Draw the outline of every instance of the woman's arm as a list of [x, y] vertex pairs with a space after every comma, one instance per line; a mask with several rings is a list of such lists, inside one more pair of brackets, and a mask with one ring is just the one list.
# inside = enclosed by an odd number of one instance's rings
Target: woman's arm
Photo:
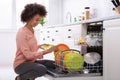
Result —
[[[51, 51], [57, 51], [58, 50], [57, 46], [52, 46], [52, 47], [46, 50], [42, 51], [41, 52], [42, 56], [43, 55], [53, 52]], [[39, 58], [41, 58], [40, 56]]]

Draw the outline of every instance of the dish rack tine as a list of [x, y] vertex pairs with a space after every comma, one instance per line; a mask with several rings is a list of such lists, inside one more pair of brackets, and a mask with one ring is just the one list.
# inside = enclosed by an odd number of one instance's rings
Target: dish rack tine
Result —
[[62, 69], [64, 69], [63, 66], [63, 57], [61, 53], [60, 54], [60, 68], [62, 65]]
[[68, 50], [64, 50], [60, 53], [62, 53], [66, 51], [70, 51], [71, 50], [71, 51], [75, 51], [80, 53], [80, 51], [78, 50], [73, 49], [68, 49]]

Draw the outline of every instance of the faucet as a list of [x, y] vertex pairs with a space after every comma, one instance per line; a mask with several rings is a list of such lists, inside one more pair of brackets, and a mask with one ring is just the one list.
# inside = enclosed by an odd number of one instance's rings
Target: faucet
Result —
[[67, 12], [66, 14], [66, 18], [71, 24], [72, 20], [71, 22], [72, 15], [71, 17], [71, 12]]

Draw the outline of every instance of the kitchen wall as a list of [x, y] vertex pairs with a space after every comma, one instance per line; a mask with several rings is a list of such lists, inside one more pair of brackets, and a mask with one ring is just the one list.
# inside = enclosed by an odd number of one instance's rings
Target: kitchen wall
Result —
[[89, 7], [91, 8], [91, 14], [93, 14], [92, 17], [95, 18], [99, 18], [111, 16], [118, 15], [115, 13], [116, 12], [112, 10], [114, 6], [113, 5], [111, 2], [111, 0], [63, 0], [63, 21], [64, 23], [68, 22], [66, 18], [66, 16], [67, 12], [71, 12], [72, 17], [72, 21], [73, 23], [73, 18], [76, 17], [81, 16], [83, 11], [84, 11], [84, 7], [88, 6]]
[[[17, 0], [10, 0], [6, 2], [6, 0], [0, 3], [0, 9], [3, 10], [0, 14], [1, 19], [0, 22], [1, 22], [0, 24], [0, 28], [13, 28], [13, 25], [15, 29], [16, 25], [18, 27], [22, 25], [23, 25], [20, 21], [20, 15], [21, 11], [26, 3], [31, 2], [36, 2], [41, 3], [45, 5], [48, 11], [47, 22], [46, 20], [47, 25], [51, 25], [58, 24], [67, 23], [67, 21], [66, 16], [67, 12], [71, 12], [72, 18], [72, 22], [73, 20], [73, 18], [76, 17], [81, 16], [82, 12], [84, 11], [84, 7], [86, 6], [90, 6], [92, 14], [93, 14], [94, 10], [96, 15], [93, 15], [96, 17], [94, 18], [99, 17], [105, 17], [109, 16], [116, 15], [115, 11], [112, 10], [113, 6], [114, 7], [112, 3], [111, 4], [111, 0], [27, 0], [23, 1]], [[4, 8], [5, 10], [2, 9]], [[7, 4], [7, 8], [6, 6]], [[9, 6], [9, 10], [8, 8]]]
[[11, 28], [12, 26], [11, 27], [12, 23], [12, 15], [13, 17], [12, 13], [13, 9], [12, 9], [14, 5], [13, 4], [14, 1], [12, 0], [3, 0], [5, 1], [1, 1], [0, 4], [0, 12], [1, 10], [0, 15], [0, 30], [1, 28], [4, 29]]
[[114, 7], [112, 3], [111, 4], [111, 0], [49, 0], [48, 19], [47, 24], [50, 25], [61, 24], [65, 23], [69, 23], [71, 21], [68, 21], [69, 17], [68, 20], [66, 17], [68, 12], [70, 12], [72, 17], [71, 20], [72, 18], [72, 22], [74, 21], [74, 17], [75, 17], [79, 18], [77, 17], [81, 16], [84, 11], [84, 7], [90, 7], [91, 16], [92, 20], [94, 18], [100, 18], [112, 16], [113, 16], [118, 14], [114, 11], [113, 10]]
[[0, 13], [0, 67], [5, 66], [12, 66], [13, 61], [15, 53], [15, 48], [16, 50], [15, 45], [15, 38], [16, 30], [13, 29], [16, 29], [15, 22], [16, 22], [15, 15], [16, 17], [15, 10], [15, 1], [17, 0], [4, 0], [0, 2], [0, 8], [1, 12]]
[[63, 22], [63, 19], [62, 21], [63, 16], [62, 11], [63, 13], [62, 9], [63, 11], [63, 1], [65, 0], [49, 0], [49, 5], [48, 14], [48, 18], [47, 25], [51, 25], [64, 23]]
[[3, 30], [1, 31], [0, 29], [0, 67], [5, 66], [12, 66], [13, 61], [15, 54], [16, 47], [15, 42], [16, 31], [10, 30]]

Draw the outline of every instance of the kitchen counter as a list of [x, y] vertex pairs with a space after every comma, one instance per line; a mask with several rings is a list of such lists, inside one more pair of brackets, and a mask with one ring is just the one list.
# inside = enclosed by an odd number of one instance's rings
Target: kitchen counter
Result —
[[114, 19], [120, 19], [120, 14], [118, 14], [114, 16], [110, 16], [101, 18], [95, 18], [87, 20], [83, 20], [75, 23], [63, 24], [52, 25], [47, 27], [47, 28], [50, 27], [50, 28], [53, 27], [62, 27], [67, 26], [80, 24], [89, 23], [102, 21]]

